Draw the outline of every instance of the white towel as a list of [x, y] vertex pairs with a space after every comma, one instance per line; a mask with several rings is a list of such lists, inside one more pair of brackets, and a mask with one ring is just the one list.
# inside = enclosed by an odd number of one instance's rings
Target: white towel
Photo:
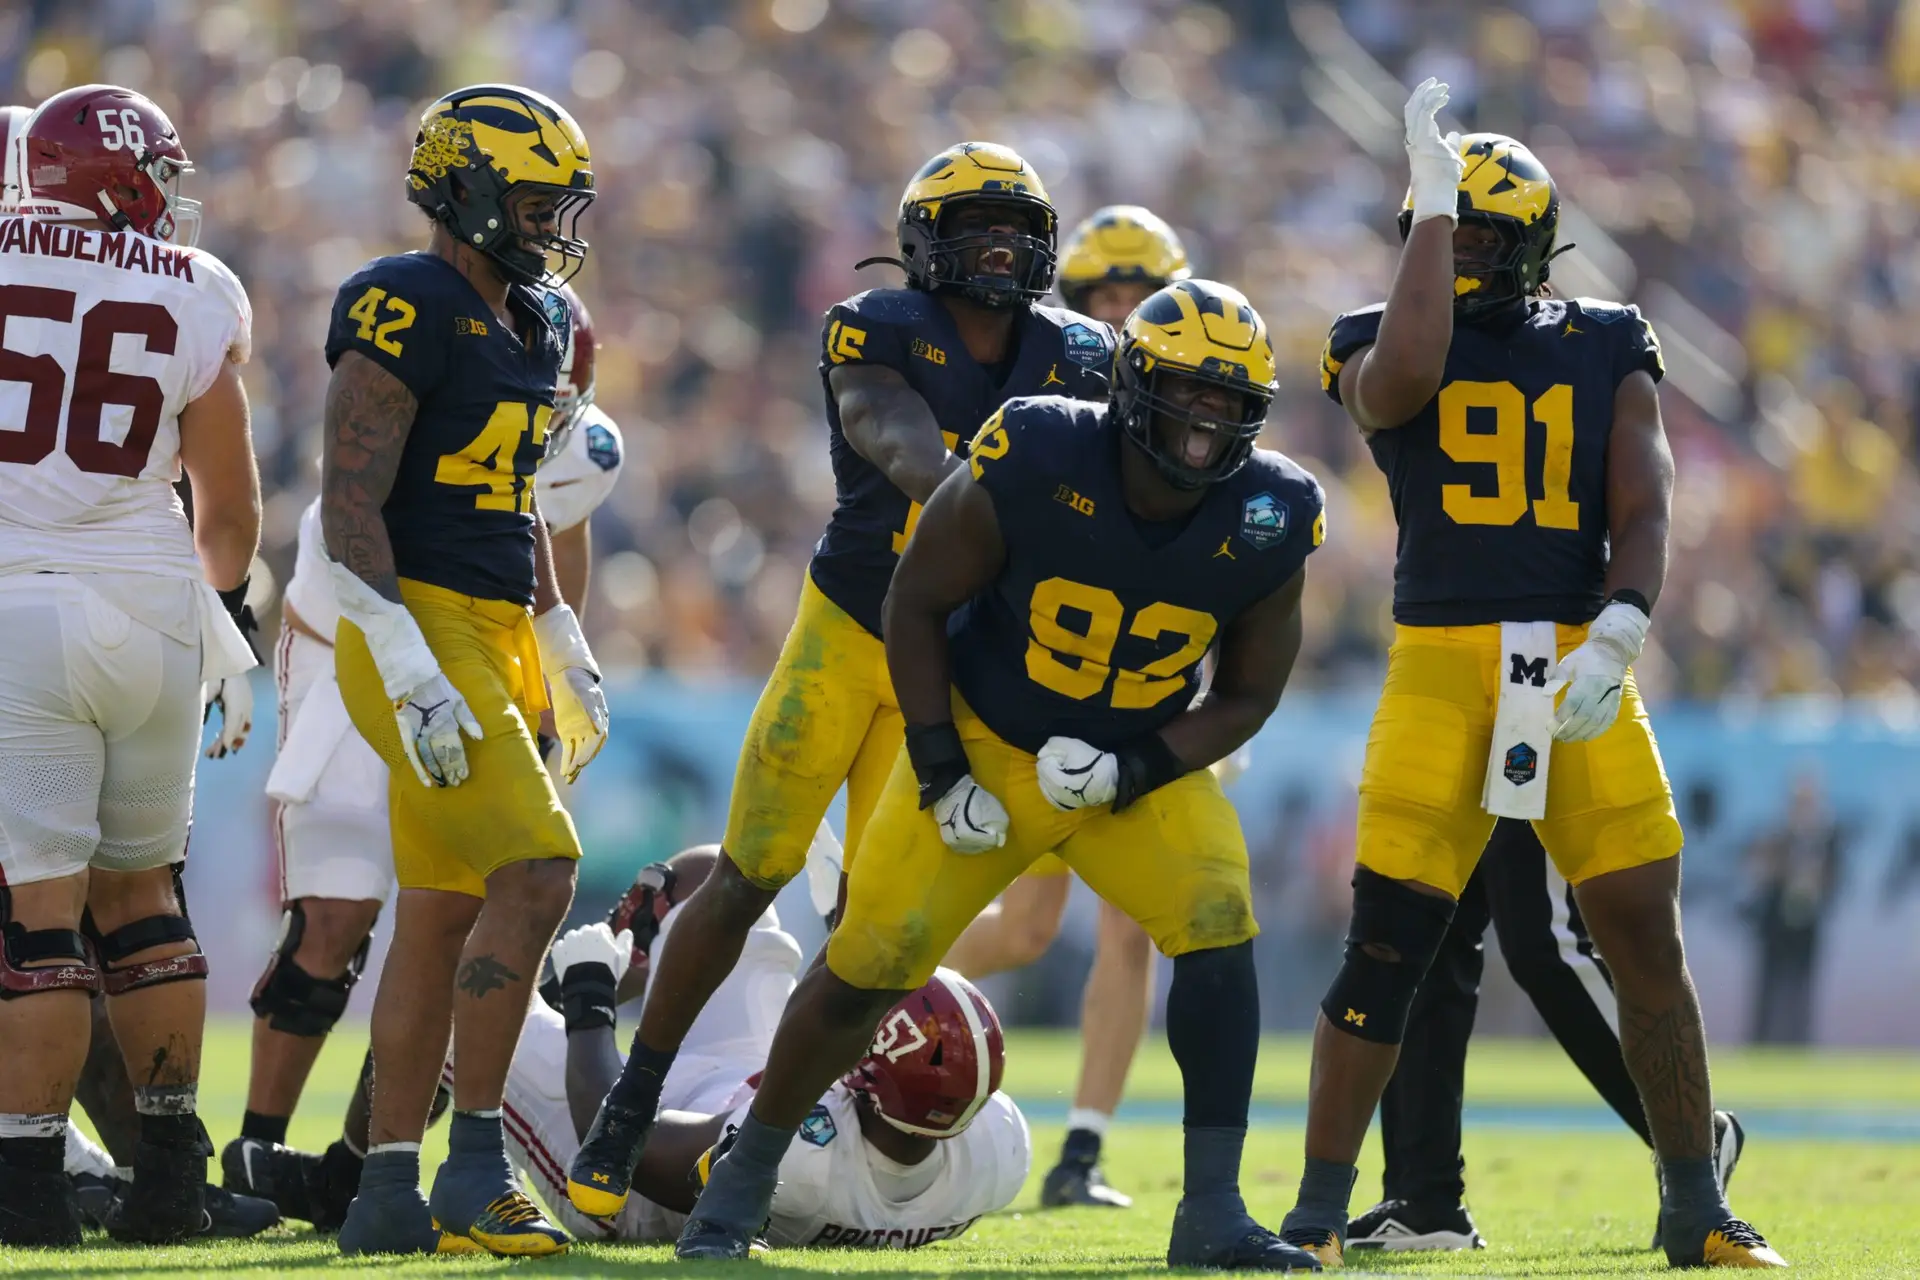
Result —
[[331, 670], [317, 676], [293, 717], [266, 782], [266, 795], [285, 804], [299, 804], [309, 801], [343, 738], [355, 731]]
[[1557, 660], [1556, 626], [1553, 622], [1502, 623], [1497, 711], [1483, 787], [1482, 808], [1494, 816], [1536, 820], [1545, 818], [1556, 694], [1562, 683], [1547, 679]]

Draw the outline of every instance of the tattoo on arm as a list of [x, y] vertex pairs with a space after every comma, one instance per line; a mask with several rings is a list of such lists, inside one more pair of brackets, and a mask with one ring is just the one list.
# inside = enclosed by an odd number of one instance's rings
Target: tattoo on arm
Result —
[[493, 991], [503, 989], [510, 983], [520, 981], [520, 975], [511, 970], [489, 953], [474, 958], [461, 967], [457, 977], [457, 986], [475, 998], [483, 998]]
[[342, 564], [391, 601], [400, 601], [397, 576], [382, 509], [394, 482], [418, 405], [415, 397], [400, 380], [357, 352], [346, 352], [335, 367], [325, 400], [321, 519], [327, 555]]

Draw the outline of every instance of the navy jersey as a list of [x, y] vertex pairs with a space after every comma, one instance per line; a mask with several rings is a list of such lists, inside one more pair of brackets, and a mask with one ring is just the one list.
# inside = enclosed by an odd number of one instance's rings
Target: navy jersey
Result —
[[[1607, 460], [1616, 389], [1635, 370], [1664, 374], [1658, 338], [1637, 308], [1581, 298], [1534, 300], [1524, 321], [1504, 331], [1456, 325], [1440, 391], [1409, 423], [1367, 436], [1375, 461], [1387, 478], [1398, 529], [1393, 617], [1409, 626], [1471, 625], [1508, 621], [1587, 622], [1601, 610], [1608, 559]], [[1339, 401], [1339, 371], [1356, 350], [1374, 342], [1384, 307], [1375, 306], [1336, 318], [1322, 360], [1322, 388]]]
[[1240, 613], [1290, 580], [1325, 537], [1324, 494], [1314, 477], [1282, 454], [1257, 450], [1236, 474], [1212, 486], [1191, 516], [1171, 529], [1142, 525], [1125, 506], [1120, 469], [1123, 434], [1106, 407], [1047, 397], [1011, 401], [975, 437], [969, 465], [992, 499], [1008, 557], [994, 585], [957, 611], [949, 625], [954, 684], [981, 720], [1008, 743], [1033, 753], [1052, 735], [1074, 736], [1106, 750], [1163, 725], [1187, 708], [1199, 686], [1201, 658]]
[[836, 365], [871, 362], [897, 371], [928, 404], [938, 422], [948, 448], [962, 451], [984, 421], [1011, 396], [1053, 394], [1105, 401], [1116, 337], [1106, 324], [1058, 307], [1034, 306], [1018, 315], [1010, 366], [992, 370], [971, 358], [945, 305], [926, 291], [876, 288], [835, 305], [826, 315], [821, 364], [838, 504], [812, 558], [811, 575], [819, 590], [875, 636], [880, 636], [882, 606], [895, 565], [921, 510], [846, 439], [828, 373]]
[[532, 604], [534, 588], [533, 478], [544, 453], [555, 384], [571, 317], [560, 294], [513, 285], [508, 305], [519, 321], [517, 334], [502, 324], [484, 299], [451, 263], [426, 252], [378, 258], [347, 279], [336, 296], [325, 350], [331, 366], [347, 351], [360, 353], [403, 382], [418, 405], [392, 489], [382, 511], [399, 575], [476, 597]]

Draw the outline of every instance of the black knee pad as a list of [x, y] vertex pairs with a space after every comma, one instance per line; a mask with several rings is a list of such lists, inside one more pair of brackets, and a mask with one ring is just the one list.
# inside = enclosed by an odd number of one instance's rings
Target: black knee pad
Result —
[[1403, 1037], [1413, 999], [1444, 938], [1455, 909], [1455, 901], [1417, 891], [1402, 883], [1360, 866], [1354, 875], [1352, 918], [1342, 966], [1320, 1007], [1332, 1025], [1363, 1040], [1397, 1045]]
[[[11, 894], [0, 884], [0, 1000], [61, 990], [98, 991], [101, 973], [94, 964], [83, 934], [70, 929], [29, 930], [11, 919]], [[40, 963], [52, 960], [68, 962], [52, 965]]]
[[286, 908], [279, 942], [251, 996], [249, 1005], [257, 1017], [266, 1018], [274, 1031], [311, 1038], [328, 1034], [344, 1013], [351, 991], [361, 976], [370, 951], [371, 936], [363, 940], [340, 977], [329, 979], [317, 978], [305, 971], [294, 959], [303, 937], [306, 924], [303, 906], [297, 899]]
[[[172, 869], [174, 892], [180, 914], [147, 916], [105, 934], [98, 929], [89, 910], [82, 914], [82, 930], [100, 957], [106, 994], [113, 997], [133, 990], [184, 980], [205, 980], [208, 973], [207, 959], [197, 948], [197, 938], [187, 912], [181, 869], [177, 863]], [[126, 958], [149, 948], [183, 942], [195, 943], [195, 951], [178, 956], [117, 967]]]

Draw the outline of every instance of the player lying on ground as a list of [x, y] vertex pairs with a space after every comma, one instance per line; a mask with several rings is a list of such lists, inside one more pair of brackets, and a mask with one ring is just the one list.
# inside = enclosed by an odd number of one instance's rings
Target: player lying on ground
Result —
[[[499, 1112], [507, 1068], [541, 960], [572, 899], [579, 840], [537, 751], [533, 727], [551, 705], [568, 778], [586, 766], [604, 743], [609, 724], [597, 668], [572, 611], [561, 599], [534, 489], [571, 322], [557, 288], [584, 260], [587, 245], [572, 233], [594, 194], [588, 147], [576, 123], [552, 100], [515, 86], [480, 85], [446, 94], [424, 111], [406, 176], [407, 194], [432, 223], [428, 251], [379, 258], [353, 274], [337, 293], [325, 351], [330, 365], [320, 519], [340, 618], [334, 655], [341, 699], [355, 727], [386, 765], [398, 900], [394, 939], [374, 1003], [371, 1146], [339, 1243], [345, 1254], [473, 1251], [535, 1256], [564, 1250], [567, 1240], [513, 1184]], [[449, 1157], [436, 1175], [431, 1206], [420, 1190], [419, 1150], [450, 1034], [459, 1050]]]
[[[685, 899], [705, 880], [720, 855], [718, 845], [694, 848], [644, 870], [604, 923], [573, 930], [553, 947], [555, 1004], [535, 1001], [515, 1053], [505, 1101], [510, 1154], [523, 1174], [580, 1239], [671, 1240], [679, 1234], [700, 1186], [693, 1175], [741, 1122], [802, 957], [770, 906], [750, 931], [739, 960], [695, 1021], [663, 1086], [660, 1115], [635, 1174], [634, 1194], [612, 1222], [589, 1219], [567, 1204], [566, 1170], [621, 1062], [614, 1031], [614, 1007], [641, 999], [658, 959], [686, 941]], [[869, 1054], [810, 1109], [797, 1142], [784, 1157], [765, 1237], [774, 1245], [910, 1247], [958, 1236], [1017, 1196], [1030, 1166], [1031, 1144], [1021, 1111], [999, 1089], [1004, 1045], [997, 1018], [985, 998], [961, 976], [943, 969], [884, 1019]]]
[[[106, 1226], [118, 1240], [175, 1241], [205, 1230], [206, 1136], [196, 1113], [207, 967], [194, 936], [182, 883], [204, 690], [255, 665], [239, 623], [261, 510], [240, 366], [249, 357], [251, 312], [243, 288], [224, 265], [174, 233], [199, 207], [176, 196], [189, 160], [170, 121], [153, 102], [126, 89], [92, 84], [53, 95], [19, 127], [5, 166], [21, 216], [0, 216], [0, 277], [12, 316], [27, 323], [39, 354], [7, 356], [31, 391], [0, 455], [0, 808], [0, 1024], [8, 1069], [0, 1077], [0, 1245], [73, 1246], [81, 1240], [81, 1214], [64, 1167], [69, 1108], [91, 1037], [90, 998], [102, 988], [139, 1117], [130, 1189], [113, 1203]], [[199, 501], [191, 527], [173, 488], [184, 468]], [[113, 352], [137, 363], [106, 373]]]
[[[1466, 1205], [1461, 1135], [1466, 1062], [1485, 960], [1483, 939], [1490, 923], [1497, 930], [1502, 960], [1570, 1059], [1634, 1133], [1652, 1147], [1644, 1106], [1621, 1053], [1611, 973], [1593, 944], [1574, 895], [1527, 822], [1502, 818], [1462, 892], [1453, 919], [1410, 1009], [1399, 1062], [1380, 1102], [1383, 1200], [1349, 1223], [1346, 1247], [1409, 1250], [1477, 1248], [1484, 1244]], [[1745, 1134], [1732, 1112], [1715, 1111], [1715, 1165], [1723, 1188], [1738, 1165]]]
[[826, 317], [820, 359], [838, 504], [810, 565], [797, 616], [741, 746], [720, 865], [687, 907], [696, 926], [659, 973], [631, 1044], [627, 1063], [581, 1150], [574, 1202], [589, 1215], [616, 1215], [656, 1112], [661, 1083], [689, 1027], [732, 964], [752, 924], [801, 868], [816, 827], [843, 783], [848, 793], [846, 854], [851, 867], [902, 741], [902, 722], [880, 637], [882, 604], [895, 563], [934, 488], [961, 465], [968, 437], [1009, 396], [1049, 393], [1104, 398], [1114, 338], [1106, 326], [1071, 312], [1038, 304], [1052, 286], [1057, 222], [1038, 173], [1005, 146], [969, 142], [950, 147], [924, 164], [907, 186], [898, 209], [897, 238], [908, 287], [869, 290], [833, 306]]
[[[1094, 956], [1080, 1008], [1081, 1064], [1061, 1156], [1042, 1184], [1041, 1205], [1049, 1207], [1078, 1204], [1128, 1208], [1132, 1199], [1106, 1184], [1099, 1165], [1104, 1136], [1121, 1098], [1132, 1060], [1146, 1027], [1153, 995], [1153, 947], [1146, 933], [1118, 907], [1100, 899]], [[1191, 276], [1183, 244], [1165, 221], [1139, 206], [1109, 206], [1093, 213], [1076, 228], [1061, 259], [1059, 290], [1068, 307], [1118, 330], [1141, 301], [1165, 285]], [[1030, 964], [1042, 957], [1058, 934], [1073, 879], [1061, 860], [1049, 855], [1040, 859], [967, 927], [944, 963], [974, 979]]]
[[[221, 1153], [228, 1188], [273, 1199], [285, 1214], [330, 1232], [339, 1229], [356, 1188], [365, 1151], [365, 1114], [349, 1118], [349, 1133], [319, 1157], [283, 1147], [288, 1123], [326, 1037], [342, 1014], [364, 964], [375, 919], [396, 884], [387, 802], [388, 768], [349, 722], [335, 676], [333, 644], [340, 614], [327, 566], [317, 498], [300, 519], [295, 569], [283, 596], [283, 629], [275, 654], [280, 710], [278, 755], [266, 789], [273, 802], [283, 920], [281, 936], [251, 998], [255, 1015], [247, 1107], [240, 1134]], [[622, 466], [622, 440], [616, 424], [594, 403], [596, 346], [590, 318], [569, 285], [559, 290], [571, 313], [572, 339], [563, 358], [548, 452], [535, 476], [535, 501], [550, 530], [555, 577], [562, 599], [584, 618], [590, 556], [590, 515], [611, 493]], [[563, 783], [556, 743], [542, 736], [540, 751], [558, 785]], [[436, 1120], [451, 1098], [443, 1088], [430, 1114]]]
[[[1127, 321], [1108, 406], [1048, 397], [1015, 400], [988, 419], [971, 443], [968, 462], [935, 492], [894, 576], [885, 609], [888, 665], [907, 725], [906, 742], [847, 877], [846, 906], [825, 954], [788, 1002], [762, 1080], [732, 1148], [719, 1161], [676, 1247], [683, 1258], [744, 1257], [769, 1208], [786, 1151], [823, 1090], [865, 1052], [886, 1010], [927, 979], [971, 919], [1040, 855], [1054, 851], [1099, 894], [1123, 907], [1175, 961], [1166, 1025], [1185, 1088], [1186, 1180], [1168, 1251], [1169, 1265], [1277, 1270], [1318, 1265], [1259, 1226], [1246, 1211], [1237, 1182], [1260, 1030], [1246, 846], [1235, 813], [1206, 767], [1241, 746], [1275, 709], [1298, 650], [1306, 558], [1323, 537], [1323, 496], [1314, 478], [1282, 455], [1254, 450], [1274, 391], [1274, 362], [1265, 326], [1243, 295], [1225, 285], [1190, 279], [1157, 292]], [[1207, 696], [1195, 701], [1200, 658], [1219, 639], [1219, 668]]]
[[1641, 1095], [1662, 1173], [1661, 1243], [1672, 1266], [1784, 1267], [1784, 1261], [1728, 1206], [1714, 1159], [1715, 1123], [1701, 1013], [1684, 957], [1679, 908], [1681, 830], [1657, 748], [1632, 677], [1666, 573], [1673, 465], [1659, 410], [1660, 346], [1636, 308], [1544, 295], [1558, 220], [1558, 196], [1544, 166], [1515, 139], [1495, 134], [1441, 137], [1436, 121], [1447, 87], [1426, 80], [1404, 112], [1413, 179], [1400, 221], [1405, 243], [1387, 303], [1336, 318], [1323, 358], [1323, 385], [1355, 421], [1387, 477], [1400, 533], [1394, 597], [1396, 636], [1361, 775], [1353, 911], [1343, 965], [1323, 1001], [1315, 1033], [1303, 1180], [1282, 1235], [1332, 1265], [1341, 1261], [1357, 1157], [1372, 1115], [1396, 1066], [1409, 1009], [1498, 816], [1528, 818], [1568, 883], [1614, 979], [1623, 1056]]

